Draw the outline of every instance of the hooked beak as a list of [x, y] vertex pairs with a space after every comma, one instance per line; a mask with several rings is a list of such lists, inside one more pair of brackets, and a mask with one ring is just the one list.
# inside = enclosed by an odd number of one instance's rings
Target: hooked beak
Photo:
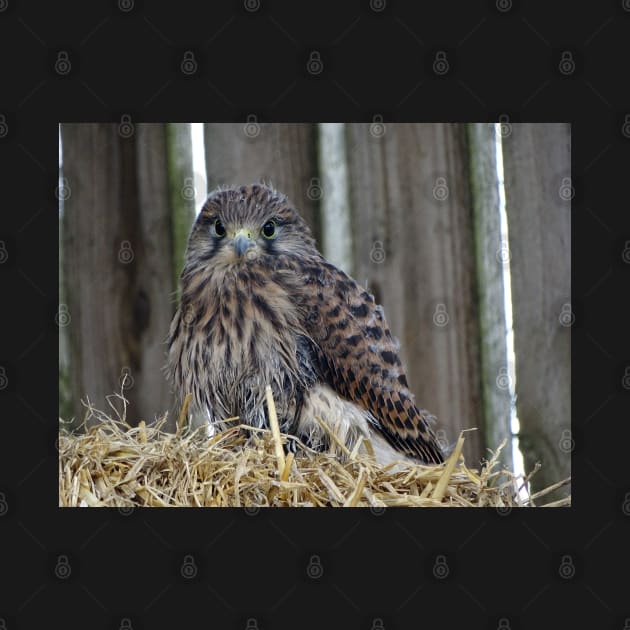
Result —
[[254, 246], [255, 244], [251, 237], [251, 232], [245, 229], [241, 229], [236, 232], [233, 241], [233, 246], [238, 256], [241, 257], [249, 248]]

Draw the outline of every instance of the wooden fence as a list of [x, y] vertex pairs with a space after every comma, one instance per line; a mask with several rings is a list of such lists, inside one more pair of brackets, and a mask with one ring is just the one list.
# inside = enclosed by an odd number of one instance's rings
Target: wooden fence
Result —
[[[313, 229], [323, 254], [368, 287], [384, 307], [392, 332], [399, 338], [410, 385], [418, 402], [438, 416], [439, 437], [450, 444], [467, 428], [466, 461], [475, 464], [508, 437], [505, 461], [510, 464], [510, 415], [515, 393], [527, 470], [539, 459], [544, 463], [537, 485], [546, 485], [570, 474], [570, 130], [567, 125], [504, 124], [502, 136], [508, 243], [502, 242], [494, 126], [490, 124], [325, 124], [260, 124], [254, 120], [244, 124], [208, 124], [203, 127], [208, 187], [264, 181], [286, 193]], [[61, 299], [72, 321], [61, 329], [70, 349], [68, 362], [60, 366], [69, 385], [67, 415], [84, 416], [78, 401], [88, 395], [96, 406], [104, 406], [104, 397], [118, 389], [126, 370], [130, 378], [126, 392], [131, 418], [151, 420], [172, 405], [161, 368], [165, 361], [164, 340], [176, 300], [176, 277], [194, 210], [189, 184], [193, 175], [189, 125], [138, 124], [129, 128], [104, 124], [62, 124], [63, 174], [72, 193], [64, 202], [61, 239], [63, 254]], [[510, 269], [517, 381], [510, 382], [507, 358], [504, 271]]]

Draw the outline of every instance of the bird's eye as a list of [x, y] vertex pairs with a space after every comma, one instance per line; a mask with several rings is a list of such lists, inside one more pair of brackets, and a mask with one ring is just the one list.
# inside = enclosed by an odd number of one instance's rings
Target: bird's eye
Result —
[[272, 219], [264, 224], [262, 229], [262, 233], [265, 238], [273, 238], [275, 234], [276, 230], [276, 224]]
[[225, 236], [226, 234], [226, 230], [222, 222], [218, 219], [216, 219], [214, 223], [214, 231], [217, 237], [221, 238]]

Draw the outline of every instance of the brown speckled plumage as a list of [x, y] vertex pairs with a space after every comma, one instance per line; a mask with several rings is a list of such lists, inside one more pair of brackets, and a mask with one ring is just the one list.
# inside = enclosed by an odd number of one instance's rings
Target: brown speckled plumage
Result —
[[[215, 191], [207, 200], [191, 232], [181, 282], [183, 298], [172, 322], [169, 337], [169, 370], [177, 393], [183, 398], [190, 391], [194, 409], [205, 414], [210, 422], [223, 426], [223, 420], [237, 416], [248, 425], [267, 426], [264, 390], [268, 383], [272, 388], [282, 431], [295, 434], [314, 446], [327, 445], [326, 435], [313, 417], [323, 419], [351, 449], [361, 433], [382, 444], [384, 449], [427, 463], [440, 463], [444, 457], [430, 425], [431, 415], [415, 406], [398, 354], [399, 347], [388, 327], [381, 307], [374, 302], [374, 298], [350, 277], [326, 261], [317, 250], [309, 228], [284, 196], [266, 186], [254, 185]], [[268, 222], [273, 222], [273, 236], [265, 237], [263, 230], [272, 231]]]

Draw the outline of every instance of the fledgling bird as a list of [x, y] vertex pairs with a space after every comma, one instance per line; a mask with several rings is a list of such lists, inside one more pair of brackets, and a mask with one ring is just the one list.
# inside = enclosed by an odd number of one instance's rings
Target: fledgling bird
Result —
[[284, 195], [263, 184], [214, 191], [208, 198], [191, 230], [181, 277], [181, 302], [170, 326], [168, 370], [180, 399], [191, 392], [191, 407], [221, 429], [229, 426], [223, 421], [238, 416], [243, 424], [268, 428], [265, 387], [271, 385], [281, 432], [298, 436], [312, 448], [335, 450], [334, 442], [316, 418], [325, 423], [350, 451], [361, 435], [370, 440], [379, 463], [408, 460], [438, 465], [445, 457], [430, 425], [435, 418], [415, 405], [398, 353], [399, 345], [387, 326], [382, 307], [352, 278], [325, 260], [317, 249], [308, 226]]

